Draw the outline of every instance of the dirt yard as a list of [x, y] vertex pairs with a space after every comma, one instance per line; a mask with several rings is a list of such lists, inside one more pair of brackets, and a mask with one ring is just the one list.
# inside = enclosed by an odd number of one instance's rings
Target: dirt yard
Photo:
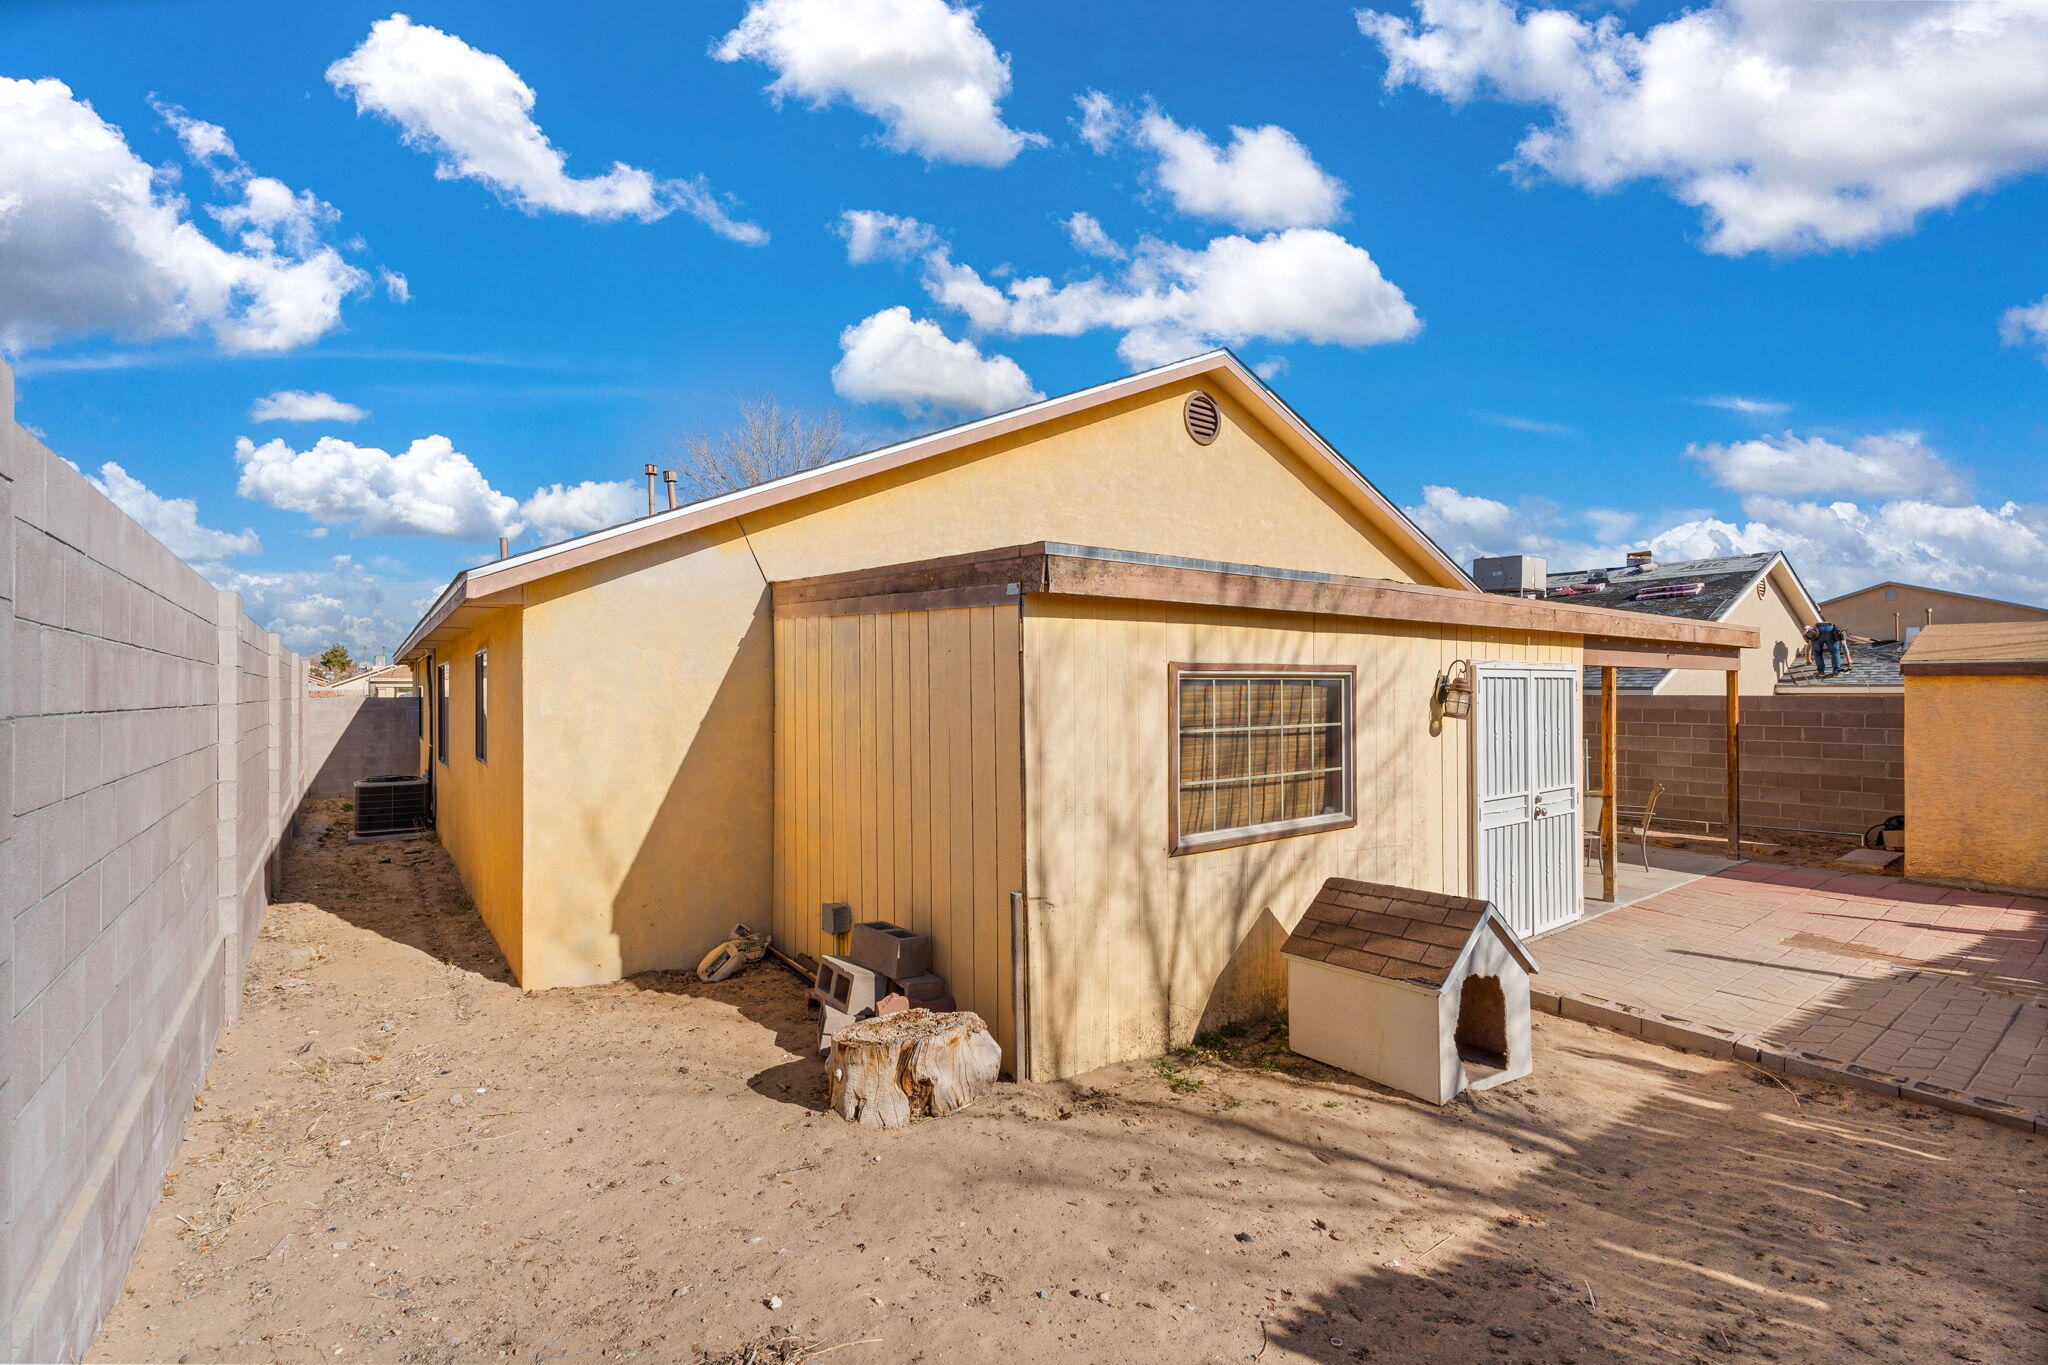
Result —
[[831, 1365], [976, 1362], [1525, 1361], [2037, 1362], [2048, 1358], [2048, 1139], [1821, 1084], [1793, 1082], [1539, 1015], [1537, 1075], [1440, 1112], [1291, 1056], [1261, 1027], [1167, 1060], [1109, 1069], [1057, 1085], [1010, 1087], [966, 1113], [881, 1135], [826, 1114], [795, 978], [769, 965], [721, 987], [670, 974], [529, 996], [513, 984], [435, 843], [346, 844], [344, 814], [326, 805], [308, 822], [252, 963], [242, 1021], [228, 1033], [121, 1300], [90, 1356], [99, 1361], [695, 1361], [778, 1340], [744, 1359], [828, 1359]]

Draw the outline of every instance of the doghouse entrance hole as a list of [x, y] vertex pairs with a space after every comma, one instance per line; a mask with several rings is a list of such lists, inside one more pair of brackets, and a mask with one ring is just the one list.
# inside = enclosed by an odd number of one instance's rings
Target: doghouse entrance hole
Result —
[[1505, 1070], [1508, 1064], [1505, 996], [1499, 978], [1491, 976], [1469, 976], [1461, 984], [1455, 1036], [1458, 1054], [1468, 1074]]

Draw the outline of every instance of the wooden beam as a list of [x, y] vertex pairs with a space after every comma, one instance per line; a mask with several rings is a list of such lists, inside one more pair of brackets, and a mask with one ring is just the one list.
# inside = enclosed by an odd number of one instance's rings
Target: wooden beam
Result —
[[1614, 666], [1602, 666], [1601, 671], [1601, 750], [1600, 754], [1602, 799], [1600, 818], [1601, 867], [1603, 890], [1601, 899], [1612, 904], [1617, 898], [1617, 878], [1619, 785], [1618, 774], [1618, 672]]
[[817, 616], [865, 615], [895, 612], [940, 610], [1003, 604], [1015, 605], [1021, 601], [1021, 594], [1015, 584], [986, 584], [977, 586], [944, 588], [870, 596], [774, 603], [774, 615], [780, 619]]
[[1740, 675], [1731, 671], [1726, 678], [1725, 728], [1726, 732], [1726, 790], [1729, 857], [1741, 858]]
[[1724, 651], [1701, 647], [1689, 647], [1658, 644], [1635, 644], [1603, 638], [1588, 637], [1583, 652], [1583, 664], [1588, 667], [1632, 667], [1658, 669], [1686, 669], [1731, 671], [1740, 668], [1739, 654], [1733, 647]]

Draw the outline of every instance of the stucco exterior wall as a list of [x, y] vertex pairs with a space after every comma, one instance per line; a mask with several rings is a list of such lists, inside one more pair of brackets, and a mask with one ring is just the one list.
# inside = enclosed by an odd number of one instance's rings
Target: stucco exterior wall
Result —
[[[544, 579], [524, 589], [523, 645], [528, 696], [522, 982], [530, 987], [585, 984], [644, 970], [690, 966], [738, 921], [765, 922], [773, 897], [773, 652], [768, 583], [1043, 539], [1414, 581], [1441, 582], [1231, 399], [1217, 394], [1226, 419], [1216, 443], [1200, 447], [1186, 434], [1180, 411], [1189, 384], [1126, 400]], [[460, 769], [448, 775], [447, 800], [465, 779]]]
[[[523, 624], [517, 612], [499, 611], [437, 650], [435, 662], [451, 665], [447, 734], [441, 757], [433, 757], [436, 829], [461, 873], [465, 887], [517, 976], [524, 958], [522, 821], [526, 802], [524, 781]], [[485, 760], [475, 756], [475, 684], [477, 651], [487, 651], [488, 730]]]
[[1906, 864], [1908, 876], [2048, 894], [2048, 781], [2048, 676], [1908, 676], [1905, 683], [1905, 764]]
[[[1431, 699], [1439, 673], [1455, 659], [1580, 663], [1577, 638], [1048, 596], [1027, 598], [1024, 615], [1026, 828], [1033, 1078], [1062, 1075], [1165, 1050], [1220, 1022], [1278, 1012], [1285, 1005], [1286, 975], [1279, 947], [1325, 879], [1337, 875], [1463, 895], [1473, 892], [1471, 722], [1432, 722]], [[1168, 855], [1170, 713], [1167, 666], [1171, 663], [1354, 665], [1356, 669], [1356, 826], [1176, 856]]]
[[[1882, 584], [1834, 599], [1822, 607], [1823, 615], [1853, 634], [1883, 640], [1905, 638], [1904, 631], [1929, 624], [1951, 624], [2038, 621], [2048, 619], [2048, 607], [2009, 603], [1908, 585]], [[1894, 592], [1894, 600], [1885, 600], [1886, 590]]]

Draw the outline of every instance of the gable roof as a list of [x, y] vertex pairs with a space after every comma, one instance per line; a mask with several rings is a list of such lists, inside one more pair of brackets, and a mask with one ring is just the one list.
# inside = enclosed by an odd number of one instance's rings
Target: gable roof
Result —
[[[1623, 610], [1705, 621], [1721, 621], [1746, 599], [1755, 586], [1781, 566], [1793, 591], [1785, 594], [1803, 625], [1819, 618], [1819, 609], [1782, 551], [1661, 563], [1644, 570], [1621, 567], [1560, 572], [1547, 574], [1548, 597], [1565, 597], [1560, 588], [1591, 586], [1591, 590], [1568, 594], [1567, 600]], [[1617, 671], [1617, 686], [1623, 690], [1655, 691], [1673, 670], [1623, 667]], [[1699, 593], [1639, 598], [1644, 590], [1700, 583]], [[1587, 669], [1586, 686], [1598, 688], [1598, 670]]]
[[873, 450], [738, 491], [722, 494], [463, 571], [449, 583], [393, 656], [402, 662], [420, 651], [430, 636], [468, 603], [579, 566], [960, 449], [990, 439], [1193, 378], [1205, 378], [1261, 417], [1367, 515], [1386, 524], [1418, 561], [1439, 572], [1444, 585], [1477, 591], [1466, 572], [1233, 354], [1221, 349]]
[[1332, 876], [1325, 883], [1282, 948], [1282, 953], [1433, 990], [1442, 989], [1478, 932], [1496, 932], [1527, 972], [1535, 973], [1536, 963], [1520, 940], [1486, 901]]
[[2048, 606], [2036, 603], [2026, 603], [1894, 580], [1885, 580], [1830, 598], [1820, 606], [1830, 606], [1886, 588], [1905, 589], [1964, 600], [2039, 612], [2048, 617]]

